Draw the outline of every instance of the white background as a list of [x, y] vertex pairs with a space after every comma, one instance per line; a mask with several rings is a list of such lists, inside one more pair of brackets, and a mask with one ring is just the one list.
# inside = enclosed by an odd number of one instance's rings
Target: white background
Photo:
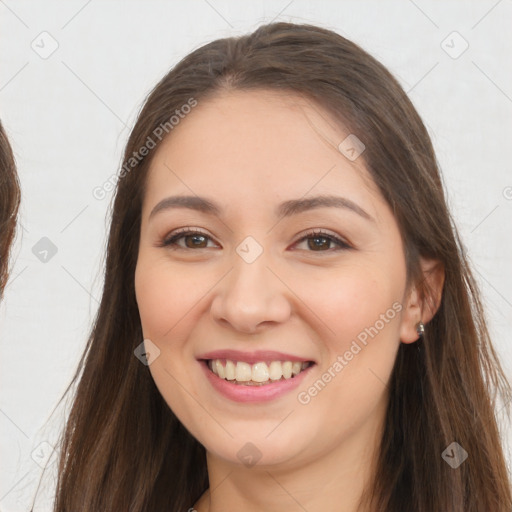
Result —
[[[0, 114], [14, 149], [22, 187], [22, 203], [11, 278], [0, 307], [1, 359], [0, 430], [1, 434], [0, 511], [28, 511], [42, 471], [40, 466], [51, 453], [63, 415], [55, 414], [52, 422], [45, 423], [70, 379], [84, 347], [102, 290], [101, 268], [105, 245], [110, 194], [100, 202], [91, 192], [118, 170], [124, 145], [138, 109], [152, 86], [188, 52], [214, 39], [253, 31], [258, 25], [275, 20], [319, 24], [355, 41], [386, 65], [409, 94], [431, 133], [445, 181], [449, 202], [482, 290], [493, 339], [508, 375], [512, 377], [512, 235], [512, 129], [511, 0], [471, 1], [272, 1], [196, 0], [185, 2], [84, 1], [48, 2], [1, 0], [0, 5]], [[48, 262], [41, 262], [31, 250], [41, 238], [48, 237], [58, 250]], [[36, 510], [50, 510], [51, 488], [39, 492]], [[31, 46], [46, 52], [58, 43], [57, 51], [43, 59]], [[503, 430], [508, 459], [511, 429]], [[53, 463], [45, 474], [51, 487]], [[452, 58], [464, 48], [464, 39], [470, 46], [459, 57]]]

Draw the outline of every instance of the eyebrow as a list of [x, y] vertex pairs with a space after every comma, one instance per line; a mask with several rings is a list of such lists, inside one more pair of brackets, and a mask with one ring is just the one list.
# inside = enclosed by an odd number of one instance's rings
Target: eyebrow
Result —
[[[367, 220], [375, 221], [367, 212], [354, 202], [344, 197], [331, 195], [322, 195], [309, 198], [304, 198], [288, 200], [280, 203], [276, 209], [276, 216], [281, 217], [288, 217], [317, 208], [330, 207], [346, 209], [355, 213]], [[158, 213], [168, 209], [181, 208], [190, 209], [214, 216], [221, 216], [223, 212], [222, 208], [214, 202], [203, 197], [195, 196], [171, 196], [162, 200], [154, 207], [149, 216], [149, 220]]]

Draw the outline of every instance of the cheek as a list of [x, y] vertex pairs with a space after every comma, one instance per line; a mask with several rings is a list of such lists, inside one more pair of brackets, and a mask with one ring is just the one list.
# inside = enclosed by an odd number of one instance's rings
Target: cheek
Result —
[[[144, 337], [156, 345], [160, 351], [159, 355], [149, 367], [153, 379], [162, 396], [169, 406], [186, 425], [195, 425], [196, 416], [202, 415], [189, 395], [197, 396], [197, 392], [191, 384], [183, 360], [191, 356], [187, 351], [187, 337], [194, 324], [194, 315], [197, 315], [201, 305], [200, 300], [212, 284], [202, 282], [194, 278], [194, 272], [176, 268], [159, 258], [151, 258], [144, 255], [137, 263], [135, 275], [135, 291]], [[186, 385], [187, 393], [183, 393], [183, 385]]]
[[330, 352], [343, 353], [353, 340], [359, 339], [363, 344], [365, 340], [397, 334], [399, 326], [399, 310], [401, 306], [398, 300], [402, 295], [402, 285], [400, 276], [396, 275], [395, 279], [385, 278], [380, 274], [386, 274], [385, 270], [353, 266], [345, 269], [339, 269], [333, 272], [329, 279], [323, 280], [310, 279], [304, 274], [296, 288], [299, 296], [306, 298], [305, 302], [312, 312], [322, 322], [323, 341]]
[[338, 270], [329, 283], [319, 283], [306, 279], [302, 281], [306, 287], [300, 293], [307, 298], [307, 306], [321, 318], [323, 326], [316, 344], [323, 349], [317, 380], [303, 387], [302, 404], [312, 402], [312, 409], [318, 407], [320, 411], [327, 404], [339, 404], [346, 422], [363, 417], [381, 400], [394, 363], [399, 345], [402, 288], [404, 276], [395, 271], [394, 279], [389, 278], [394, 270], [383, 267], [375, 270], [368, 266], [364, 268], [353, 266], [346, 271]]
[[201, 307], [200, 301], [212, 284], [198, 279], [193, 269], [189, 270], [174, 268], [167, 262], [151, 260], [140, 260], [137, 265], [135, 276], [135, 285], [136, 295], [144, 336], [150, 338], [160, 339], [166, 336], [171, 329], [178, 329], [181, 322], [186, 316], [194, 314], [194, 310]]
[[322, 319], [329, 328], [325, 330], [322, 339], [318, 342], [324, 349], [318, 370], [297, 392], [298, 412], [302, 432], [318, 432], [317, 449], [328, 452], [334, 440], [340, 442], [349, 437], [358, 436], [375, 428], [379, 417], [384, 414], [388, 381], [394, 365], [399, 344], [399, 331], [400, 303], [394, 300], [392, 290], [378, 287], [374, 281], [354, 278], [341, 281], [338, 287], [330, 293], [328, 302], [321, 295], [309, 294], [310, 300], [314, 300], [323, 315]]

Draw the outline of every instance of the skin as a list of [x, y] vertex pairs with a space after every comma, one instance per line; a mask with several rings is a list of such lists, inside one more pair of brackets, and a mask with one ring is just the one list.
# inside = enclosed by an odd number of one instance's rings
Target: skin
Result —
[[[136, 294], [145, 339], [157, 345], [161, 353], [149, 367], [160, 393], [186, 428], [206, 447], [211, 492], [207, 491], [194, 506], [200, 512], [309, 510], [355, 512], [357, 502], [372, 469], [387, 402], [387, 384], [400, 343], [417, 341], [416, 323], [429, 321], [439, 300], [443, 277], [432, 272], [427, 278], [437, 294], [432, 300], [433, 308], [424, 306], [415, 287], [406, 288], [406, 269], [401, 236], [393, 214], [366, 171], [362, 157], [350, 162], [336, 147], [349, 134], [324, 111], [299, 95], [262, 91], [226, 92], [202, 102], [179, 124], [156, 152], [149, 173], [143, 205], [139, 253], [135, 278]], [[195, 357], [213, 349], [274, 350], [301, 356], [317, 363], [298, 389], [266, 403], [236, 403], [222, 396], [211, 387]], [[349, 348], [358, 335], [388, 311], [397, 302], [402, 308], [330, 382], [306, 404], [299, 403], [297, 395], [314, 384]], [[322, 207], [279, 219], [274, 211], [279, 202], [323, 194], [339, 195], [351, 200], [368, 213], [372, 221], [348, 209]], [[197, 195], [218, 203], [225, 212], [214, 216], [183, 208], [163, 210], [149, 218], [154, 205], [170, 195]], [[201, 230], [207, 237], [197, 249], [190, 237], [176, 241], [182, 248], [160, 247], [160, 243], [183, 226]], [[247, 263], [235, 250], [249, 234], [259, 243], [264, 252], [252, 263]], [[335, 243], [322, 239], [319, 249], [312, 238], [302, 238], [313, 227], [343, 239], [351, 247], [339, 249]], [[262, 453], [257, 465], [247, 467], [236, 454], [249, 441]], [[428, 272], [436, 262], [422, 260], [423, 270]]]

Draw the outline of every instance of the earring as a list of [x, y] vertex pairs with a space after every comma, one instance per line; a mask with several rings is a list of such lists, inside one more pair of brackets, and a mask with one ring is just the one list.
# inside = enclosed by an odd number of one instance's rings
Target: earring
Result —
[[422, 338], [425, 332], [425, 327], [423, 323], [423, 322], [420, 321], [416, 326], [416, 330], [419, 337]]

